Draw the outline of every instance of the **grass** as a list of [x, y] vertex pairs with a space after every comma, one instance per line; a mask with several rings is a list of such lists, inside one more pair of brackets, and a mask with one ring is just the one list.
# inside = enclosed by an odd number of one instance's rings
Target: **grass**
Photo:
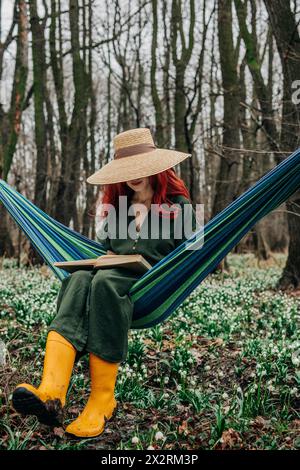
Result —
[[[284, 255], [276, 255], [273, 262], [258, 267], [252, 254], [238, 255], [231, 254], [228, 258], [231, 272], [211, 275], [200, 285], [166, 322], [151, 329], [130, 331], [128, 359], [119, 369], [115, 396], [119, 404], [117, 416], [106, 425], [104, 433], [97, 438], [89, 440], [74, 440], [66, 437], [62, 428], [50, 429], [39, 424], [35, 417], [20, 417], [11, 406], [11, 394], [16, 384], [25, 381], [38, 386], [42, 370], [47, 327], [55, 315], [56, 301], [60, 283], [47, 268], [17, 268], [14, 260], [3, 259], [0, 274], [0, 337], [6, 346], [6, 360], [1, 369], [0, 396], [0, 449], [14, 450], [31, 449], [250, 449], [300, 449], [300, 409], [300, 381], [299, 296], [276, 291], [275, 285], [285, 261]], [[88, 362], [86, 355], [75, 367], [68, 394], [66, 424], [76, 417], [85, 404], [89, 393]]]

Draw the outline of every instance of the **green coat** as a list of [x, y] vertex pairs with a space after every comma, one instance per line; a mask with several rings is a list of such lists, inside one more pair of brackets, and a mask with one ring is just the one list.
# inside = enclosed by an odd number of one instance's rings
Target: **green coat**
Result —
[[[122, 362], [126, 360], [128, 351], [128, 332], [131, 326], [133, 310], [133, 303], [128, 295], [129, 290], [141, 275], [123, 268], [106, 268], [87, 271], [79, 270], [73, 273], [63, 280], [57, 300], [57, 313], [48, 330], [55, 330], [67, 339], [78, 351], [78, 358], [84, 354], [90, 352], [110, 362]], [[95, 238], [102, 243], [106, 249], [112, 250], [115, 254], [141, 254], [153, 265], [165, 257], [187, 238], [179, 229], [176, 220], [171, 222], [170, 238], [162, 239], [163, 225], [159, 224], [158, 238], [147, 239], [146, 235], [151, 231], [151, 211], [149, 211], [141, 226], [140, 232], [135, 232], [134, 239], [129, 236], [125, 239], [105, 237], [108, 226], [105, 224]], [[189, 211], [185, 211], [184, 225], [192, 210], [193, 230], [197, 227], [195, 212], [189, 207]], [[181, 207], [190, 202], [182, 196], [176, 196], [171, 199]], [[121, 221], [121, 217], [117, 214], [117, 227]], [[134, 221], [134, 214], [129, 219], [129, 224]]]

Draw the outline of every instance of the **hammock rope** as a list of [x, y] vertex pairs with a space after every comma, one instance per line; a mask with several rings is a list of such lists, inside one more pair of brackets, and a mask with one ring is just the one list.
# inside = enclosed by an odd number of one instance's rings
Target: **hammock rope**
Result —
[[[130, 290], [129, 295], [135, 304], [131, 329], [139, 329], [152, 327], [167, 319], [174, 311], [208, 275], [256, 223], [287, 200], [292, 194], [300, 188], [300, 148], [269, 171], [247, 190], [196, 232], [136, 281]], [[71, 274], [66, 271], [54, 267], [52, 263], [58, 261], [68, 261], [98, 257], [106, 253], [102, 244], [86, 237], [57, 221], [44, 212], [4, 181], [0, 179], [0, 199], [12, 217], [60, 281]]]

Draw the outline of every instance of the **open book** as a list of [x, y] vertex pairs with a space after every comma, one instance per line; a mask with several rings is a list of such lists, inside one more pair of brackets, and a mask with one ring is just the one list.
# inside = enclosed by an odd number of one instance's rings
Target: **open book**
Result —
[[119, 267], [127, 268], [139, 273], [144, 273], [153, 267], [151, 265], [141, 254], [136, 254], [132, 255], [102, 255], [97, 258], [71, 261], [57, 262], [53, 263], [53, 265], [60, 268], [72, 273], [73, 272], [80, 269], [89, 270], [96, 268]]

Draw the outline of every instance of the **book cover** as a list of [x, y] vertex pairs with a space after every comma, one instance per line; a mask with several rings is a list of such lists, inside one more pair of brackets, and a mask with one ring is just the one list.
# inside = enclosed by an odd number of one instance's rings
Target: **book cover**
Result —
[[120, 267], [130, 269], [137, 272], [143, 273], [147, 271], [153, 267], [151, 265], [142, 255], [136, 254], [132, 255], [102, 255], [98, 258], [68, 261], [56, 262], [52, 264], [57, 267], [65, 270], [71, 273], [77, 270], [82, 269], [90, 270], [96, 268]]

